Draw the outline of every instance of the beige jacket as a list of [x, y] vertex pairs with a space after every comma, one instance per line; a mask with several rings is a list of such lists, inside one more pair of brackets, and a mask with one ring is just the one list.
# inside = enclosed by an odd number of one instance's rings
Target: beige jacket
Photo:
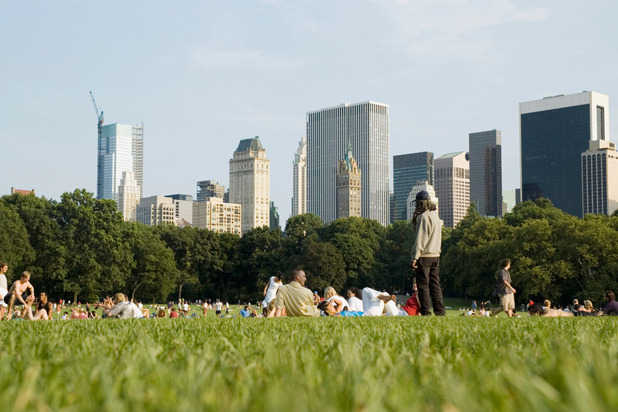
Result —
[[416, 227], [416, 235], [414, 244], [411, 255], [411, 260], [413, 261], [417, 260], [421, 257], [439, 257], [441, 250], [441, 234], [442, 224], [437, 211], [426, 211], [417, 218]]

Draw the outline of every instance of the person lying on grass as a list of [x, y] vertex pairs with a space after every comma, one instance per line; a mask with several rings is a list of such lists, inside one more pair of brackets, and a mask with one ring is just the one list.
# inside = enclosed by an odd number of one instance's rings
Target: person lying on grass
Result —
[[554, 317], [573, 317], [574, 314], [560, 310], [543, 307], [541, 304], [536, 303], [528, 307], [528, 311], [531, 316]]
[[329, 307], [331, 307], [334, 311], [334, 313], [339, 313], [343, 311], [349, 311], [349, 307], [348, 303], [342, 296], [338, 295], [333, 287], [329, 286], [325, 288], [324, 295], [325, 301]]

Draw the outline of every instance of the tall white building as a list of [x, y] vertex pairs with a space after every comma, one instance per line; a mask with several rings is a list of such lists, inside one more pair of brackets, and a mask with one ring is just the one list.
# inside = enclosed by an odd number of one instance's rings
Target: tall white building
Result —
[[338, 161], [344, 157], [350, 141], [359, 167], [362, 171], [362, 205], [361, 209], [362, 217], [374, 219], [386, 226], [389, 222], [390, 207], [389, 180], [389, 105], [369, 101], [361, 103], [340, 105], [307, 113], [307, 212], [314, 213], [327, 223], [336, 219], [336, 178]]
[[242, 230], [243, 234], [256, 227], [270, 226], [269, 216], [270, 212], [270, 162], [266, 157], [266, 152], [258, 136], [254, 138], [241, 140], [229, 163], [230, 167], [229, 198], [230, 203], [242, 204]]
[[307, 139], [303, 137], [295, 154], [293, 165], [293, 192], [291, 214], [292, 216], [307, 213]]
[[207, 200], [194, 203], [193, 212], [193, 226], [202, 229], [207, 229], [219, 233], [232, 233], [240, 236], [242, 233], [242, 207], [240, 204], [224, 203], [222, 198], [211, 197]]
[[407, 220], [412, 220], [414, 212], [416, 208], [416, 196], [419, 192], [423, 190], [427, 191], [431, 199], [436, 206], [436, 209], [439, 213], [439, 199], [436, 194], [434, 187], [427, 181], [422, 182], [418, 182], [414, 185], [409, 193], [406, 204], [407, 214]]
[[[440, 201], [439, 215], [445, 226], [453, 228], [466, 216], [470, 203], [470, 163], [468, 160], [466, 152], [457, 152], [444, 155], [434, 161], [435, 179], [434, 178], [436, 194]], [[502, 213], [502, 205], [500, 208], [500, 216]]]
[[118, 209], [123, 215], [124, 221], [136, 221], [136, 210], [141, 198], [141, 191], [132, 171], [124, 171], [120, 183], [118, 194]]
[[618, 155], [614, 143], [607, 140], [593, 140], [589, 142], [589, 149], [585, 152], [581, 154], [582, 192], [582, 205], [583, 213], [604, 214], [611, 215], [618, 207]]
[[143, 126], [132, 126], [115, 123], [113, 124], [99, 126], [98, 141], [97, 194], [97, 199], [110, 199], [118, 201], [118, 191], [124, 171], [132, 171], [142, 194], [143, 192]]

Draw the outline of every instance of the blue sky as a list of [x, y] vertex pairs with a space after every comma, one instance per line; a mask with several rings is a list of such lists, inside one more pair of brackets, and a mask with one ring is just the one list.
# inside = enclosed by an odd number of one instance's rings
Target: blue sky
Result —
[[260, 136], [272, 163], [271, 194], [284, 220], [290, 215], [291, 165], [299, 139], [305, 135], [305, 112], [336, 105], [371, 100], [389, 104], [391, 117], [390, 155], [432, 150], [436, 156], [468, 148], [468, 133], [493, 129], [503, 130], [503, 188], [514, 189], [520, 184], [518, 103], [558, 94], [593, 90], [610, 96], [610, 136], [616, 141], [611, 125], [618, 125], [611, 103], [618, 94], [618, 30], [615, 23], [617, 1], [481, 1], [449, 0], [403, 1], [114, 1], [96, 2], [60, 1], [0, 2], [0, 42], [4, 56], [0, 61], [0, 150], [0, 195], [9, 193], [11, 186], [23, 189], [35, 188], [38, 194], [57, 200], [62, 192], [83, 188], [96, 191], [96, 118], [89, 94], [91, 89], [105, 113], [106, 123], [145, 124], [144, 195], [194, 193], [197, 180], [213, 179], [228, 186], [228, 163], [240, 139]]

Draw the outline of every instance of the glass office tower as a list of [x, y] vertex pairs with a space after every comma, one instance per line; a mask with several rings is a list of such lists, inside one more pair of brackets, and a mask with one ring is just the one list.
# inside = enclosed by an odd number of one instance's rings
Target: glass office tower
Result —
[[430, 152], [415, 153], [393, 156], [393, 197], [395, 204], [393, 208], [395, 216], [391, 216], [391, 222], [398, 220], [406, 220], [407, 216], [407, 203], [408, 196], [413, 187], [421, 182], [427, 182], [434, 187], [434, 154]]
[[367, 218], [374, 219], [386, 226], [390, 222], [389, 169], [389, 105], [369, 101], [361, 103], [340, 105], [307, 113], [307, 212], [316, 214], [326, 223], [336, 220], [336, 178], [338, 161], [343, 158], [350, 144], [362, 173], [362, 195], [361, 216]]
[[98, 139], [97, 199], [112, 199], [118, 201], [118, 192], [123, 171], [132, 171], [143, 196], [143, 126], [132, 126], [115, 123], [113, 124], [99, 126]]
[[609, 97], [599, 93], [586, 91], [578, 94], [554, 96], [535, 101], [520, 103], [521, 188], [523, 201], [537, 199], [542, 197], [550, 199], [555, 206], [574, 216], [583, 216], [582, 204], [581, 171], [581, 154], [589, 148], [589, 140], [606, 140], [609, 136]]
[[478, 132], [469, 134], [470, 189], [470, 201], [475, 203], [480, 214], [486, 216], [502, 216], [502, 169], [501, 146], [501, 131], [497, 130], [489, 130], [491, 131]]

